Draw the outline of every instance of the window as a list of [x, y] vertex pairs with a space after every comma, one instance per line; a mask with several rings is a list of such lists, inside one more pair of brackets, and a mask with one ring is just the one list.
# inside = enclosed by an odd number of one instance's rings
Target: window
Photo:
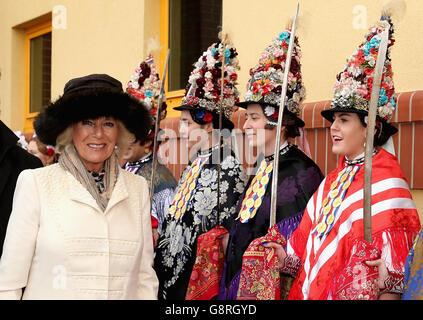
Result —
[[[218, 41], [218, 33], [222, 24], [222, 0], [162, 0], [161, 7], [161, 39], [162, 45], [161, 66], [163, 71], [167, 50], [170, 47], [170, 59], [168, 69], [166, 97], [167, 95], [167, 103], [170, 108], [180, 105], [188, 80], [190, 74], [193, 69], [193, 65], [207, 48], [214, 42]], [[179, 115], [178, 111], [168, 110], [170, 117]]]
[[25, 132], [33, 132], [32, 123], [35, 117], [49, 102], [51, 98], [51, 60], [52, 34], [51, 21], [26, 29], [25, 36], [26, 50], [25, 101]]

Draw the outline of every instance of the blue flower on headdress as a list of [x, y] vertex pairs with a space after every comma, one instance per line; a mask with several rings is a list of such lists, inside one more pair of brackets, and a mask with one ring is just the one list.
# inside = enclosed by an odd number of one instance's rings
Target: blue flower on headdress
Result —
[[377, 39], [374, 36], [370, 41], [366, 43], [367, 50], [368, 48], [369, 50], [378, 46], [381, 41]]
[[214, 46], [211, 50], [211, 54], [214, 56], [217, 50], [216, 46], [215, 48]]
[[379, 98], [379, 102], [378, 100], [379, 105], [383, 105], [387, 103], [388, 101], [388, 97], [386, 96], [386, 92], [384, 88], [382, 88], [380, 89]]
[[394, 95], [393, 95], [390, 100], [390, 103], [393, 104], [391, 105], [395, 107], [396, 105], [396, 103]]
[[196, 113], [196, 117], [200, 119], [202, 119], [204, 117], [205, 113], [205, 111], [203, 110], [198, 110]]
[[278, 38], [280, 41], [284, 41], [285, 40], [288, 45], [290, 40], [290, 36], [289, 32], [285, 32], [287, 31], [283, 32], [280, 34], [279, 34]]
[[366, 56], [370, 54], [370, 53], [369, 49], [365, 48], [363, 48], [363, 52], [365, 55]]
[[225, 49], [225, 63], [228, 64], [230, 63], [231, 59], [230, 60], [231, 53], [229, 49]]
[[145, 96], [149, 98], [153, 97], [153, 92], [149, 90], [146, 90], [145, 95]]

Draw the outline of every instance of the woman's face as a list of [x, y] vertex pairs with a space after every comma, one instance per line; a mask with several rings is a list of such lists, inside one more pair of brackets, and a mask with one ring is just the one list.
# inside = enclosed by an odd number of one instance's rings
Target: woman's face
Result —
[[252, 104], [248, 106], [245, 114], [246, 118], [243, 128], [248, 141], [251, 147], [262, 147], [262, 148], [274, 146], [274, 142], [276, 138], [276, 130], [265, 129], [268, 120], [263, 112], [262, 107], [258, 104]]
[[131, 144], [126, 151], [122, 158], [123, 162], [124, 161], [134, 162], [139, 160], [150, 153], [152, 150], [152, 145], [153, 141], [151, 140], [147, 140], [146, 142], [141, 144], [141, 142], [137, 141]]
[[179, 122], [179, 129], [180, 137], [186, 141], [188, 149], [195, 147], [195, 149], [200, 149], [204, 145], [208, 145], [209, 133], [206, 127], [210, 127], [206, 125], [201, 125], [195, 122], [192, 118], [191, 113], [187, 110], [182, 110], [181, 115]]
[[38, 148], [37, 142], [35, 140], [31, 140], [28, 145], [27, 151], [33, 155], [39, 158], [42, 162], [44, 166], [51, 164], [53, 161], [54, 156], [50, 156], [45, 154], [41, 152]]
[[330, 128], [331, 135], [333, 144], [332, 148], [332, 152], [341, 156], [345, 155], [348, 159], [352, 160], [353, 159], [365, 151], [366, 131], [366, 127], [363, 126], [360, 119], [356, 113], [338, 112], [334, 112], [334, 120]]
[[73, 142], [81, 160], [87, 170], [98, 172], [101, 171], [104, 165], [104, 161], [112, 155], [117, 141], [118, 133], [118, 125], [115, 119], [110, 117], [102, 117], [97, 119], [91, 119], [83, 120], [73, 125]]

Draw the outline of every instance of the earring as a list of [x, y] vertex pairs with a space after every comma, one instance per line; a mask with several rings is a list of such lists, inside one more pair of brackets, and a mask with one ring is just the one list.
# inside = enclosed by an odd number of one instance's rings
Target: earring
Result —
[[145, 150], [144, 150], [146, 154], [150, 153], [150, 148], [149, 147], [145, 147]]

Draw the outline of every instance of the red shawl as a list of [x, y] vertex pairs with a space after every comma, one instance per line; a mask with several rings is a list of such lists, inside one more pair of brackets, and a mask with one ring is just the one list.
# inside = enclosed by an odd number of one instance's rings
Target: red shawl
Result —
[[[345, 165], [344, 157], [341, 157], [337, 168], [326, 177], [308, 203], [302, 220], [299, 226], [289, 239], [288, 246], [288, 254], [294, 254], [301, 258], [301, 267], [290, 292], [289, 299], [331, 299], [330, 286], [351, 257], [352, 249], [357, 239], [363, 239], [363, 194], [364, 166], [357, 172], [343, 200], [330, 232], [322, 237], [311, 232], [316, 226], [316, 222], [324, 199], [328, 193], [331, 185]], [[372, 180], [372, 244], [381, 251], [381, 257], [386, 261], [388, 269], [392, 271], [403, 272], [407, 255], [414, 239], [420, 228], [420, 223], [418, 214], [406, 181], [396, 157], [382, 149], [373, 157]]]

